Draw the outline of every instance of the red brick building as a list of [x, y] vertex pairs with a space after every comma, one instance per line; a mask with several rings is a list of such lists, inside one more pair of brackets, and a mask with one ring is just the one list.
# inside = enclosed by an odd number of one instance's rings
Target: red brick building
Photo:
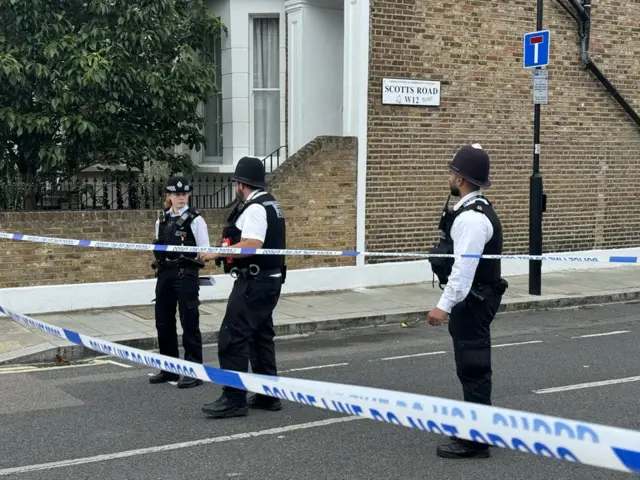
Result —
[[[494, 187], [489, 192], [505, 222], [506, 248], [510, 253], [528, 251], [529, 180], [533, 154], [533, 116], [531, 71], [522, 68], [522, 34], [536, 30], [536, 2], [527, 0], [463, 0], [456, 2], [437, 0], [371, 0], [368, 112], [366, 245], [368, 249], [422, 249], [433, 232], [437, 214], [446, 193], [446, 163], [457, 145], [478, 141], [491, 153]], [[548, 203], [544, 221], [544, 251], [561, 251], [640, 246], [640, 200], [635, 193], [640, 185], [640, 128], [581, 61], [577, 23], [555, 0], [544, 1], [544, 27], [551, 32], [548, 105], [542, 105], [541, 138], [541, 166]], [[640, 91], [637, 80], [640, 76], [640, 2], [592, 2], [589, 52], [594, 62], [630, 105], [640, 112]], [[388, 76], [441, 81], [441, 102], [439, 107], [388, 106], [381, 103], [382, 80]]]
[[[291, 153], [296, 150], [297, 129], [302, 122], [308, 135], [333, 133], [359, 137], [358, 186], [358, 248], [370, 250], [424, 250], [435, 237], [438, 214], [447, 193], [446, 163], [459, 145], [478, 141], [491, 153], [494, 187], [488, 192], [505, 222], [507, 251], [520, 253], [528, 251], [529, 179], [532, 170], [533, 132], [532, 73], [522, 65], [523, 34], [536, 29], [536, 1], [526, 0], [349, 0], [344, 2], [343, 98], [343, 125], [323, 126], [324, 105], [334, 99], [302, 92], [309, 81], [335, 64], [320, 41], [303, 45], [313, 17], [329, 18], [317, 12], [336, 7], [331, 0], [287, 1], [288, 143]], [[544, 222], [544, 251], [569, 251], [634, 246], [640, 244], [640, 201], [634, 193], [640, 182], [640, 132], [637, 124], [582, 62], [578, 25], [557, 0], [544, 1], [544, 27], [551, 31], [548, 104], [542, 106], [541, 139], [541, 169], [548, 201]], [[640, 75], [640, 2], [592, 2], [589, 55], [630, 105], [640, 111], [640, 94], [636, 80]], [[387, 79], [439, 81], [439, 105], [435, 106], [383, 105], [383, 82]], [[319, 107], [302, 110], [302, 99]], [[309, 122], [319, 126], [309, 132]], [[300, 65], [314, 65], [305, 70]]]

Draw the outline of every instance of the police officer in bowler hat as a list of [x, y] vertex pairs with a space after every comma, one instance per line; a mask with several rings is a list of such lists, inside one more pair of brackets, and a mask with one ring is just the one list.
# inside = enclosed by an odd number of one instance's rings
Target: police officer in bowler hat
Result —
[[[433, 326], [441, 325], [449, 318], [448, 329], [452, 338], [457, 375], [462, 386], [464, 401], [490, 405], [492, 384], [491, 349], [490, 325], [499, 308], [507, 283], [501, 276], [501, 261], [472, 258], [458, 258], [452, 259], [430, 258], [433, 272], [437, 276], [443, 292], [437, 306], [428, 313], [428, 323]], [[489, 176], [490, 162], [488, 154], [478, 143], [458, 149], [449, 165], [450, 174], [449, 181], [451, 195], [460, 199], [452, 210], [448, 209], [448, 198], [440, 223], [440, 243], [430, 252], [441, 253], [501, 255], [503, 246], [503, 235], [501, 222], [492, 205], [479, 189], [492, 186]], [[485, 458], [490, 456], [488, 445], [463, 439], [452, 438], [451, 443], [437, 447], [437, 455], [446, 458]]]
[[[230, 273], [235, 279], [219, 334], [218, 345], [218, 355], [220, 368], [246, 373], [250, 364], [253, 373], [275, 376], [277, 372], [274, 339], [275, 334], [272, 314], [277, 304], [287, 274], [284, 255], [223, 255], [204, 253], [201, 258], [223, 264], [225, 273]], [[228, 218], [222, 237], [230, 247], [256, 249], [286, 249], [286, 225], [284, 213], [276, 199], [266, 191], [264, 163], [259, 159], [254, 157], [243, 157], [238, 163], [233, 177], [239, 202]], [[247, 415], [249, 407], [273, 411], [282, 409], [280, 400], [264, 395], [254, 395], [247, 401], [245, 390], [224, 386], [222, 394], [216, 401], [203, 407], [203, 412], [212, 418], [220, 418]]]
[[[201, 333], [199, 325], [199, 270], [206, 264], [194, 253], [153, 251], [157, 261], [153, 266], [157, 271], [155, 314], [158, 335], [159, 353], [170, 357], [179, 358], [179, 352], [175, 313], [178, 306], [183, 335], [184, 359], [198, 364], [203, 362]], [[209, 236], [206, 223], [198, 211], [189, 207], [188, 200], [192, 187], [184, 176], [169, 177], [165, 190], [167, 195], [166, 209], [155, 223], [156, 239], [153, 243], [165, 245], [210, 247]], [[162, 370], [148, 380], [154, 384], [178, 380], [177, 388], [188, 388], [203, 384], [202, 380], [184, 376]]]

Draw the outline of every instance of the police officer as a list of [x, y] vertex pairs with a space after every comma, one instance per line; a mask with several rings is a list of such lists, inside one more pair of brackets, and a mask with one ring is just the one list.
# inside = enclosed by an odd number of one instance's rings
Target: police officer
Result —
[[[198, 258], [198, 254], [183, 252], [163, 252], [153, 251], [157, 261], [153, 266], [157, 275], [155, 313], [159, 347], [159, 353], [179, 359], [179, 352], [175, 314], [177, 305], [183, 334], [184, 359], [197, 363], [202, 363], [202, 343], [199, 325], [199, 269], [204, 266], [204, 261]], [[175, 176], [168, 179], [166, 187], [169, 208], [164, 211], [162, 217], [156, 221], [156, 244], [180, 246], [191, 246], [210, 247], [207, 224], [198, 211], [188, 207], [189, 195], [193, 188], [185, 177]], [[177, 388], [188, 388], [203, 384], [201, 380], [165, 371], [161, 371], [148, 380], [154, 384], [178, 380]]]
[[[275, 334], [272, 314], [277, 304], [286, 275], [284, 255], [232, 255], [224, 258], [212, 253], [204, 253], [202, 258], [224, 265], [224, 272], [236, 277], [227, 305], [218, 340], [218, 355], [220, 368], [247, 373], [250, 362], [253, 373], [277, 376], [274, 338]], [[286, 249], [286, 227], [284, 214], [275, 198], [264, 190], [266, 187], [264, 165], [262, 161], [254, 157], [243, 157], [238, 163], [233, 177], [239, 202], [228, 218], [223, 234], [225, 243], [234, 248]], [[214, 403], [205, 405], [202, 409], [209, 417], [218, 418], [247, 415], [249, 407], [274, 411], [282, 409], [280, 401], [269, 396], [253, 395], [247, 403], [245, 390], [224, 386], [222, 394]]]
[[[452, 338], [457, 375], [462, 386], [465, 401], [490, 405], [492, 384], [490, 325], [499, 308], [507, 283], [501, 276], [501, 261], [471, 258], [446, 259], [430, 258], [432, 269], [444, 291], [437, 306], [428, 313], [428, 323], [435, 326], [444, 323], [449, 316], [448, 328]], [[501, 255], [503, 246], [503, 236], [501, 222], [492, 205], [479, 189], [492, 186], [489, 178], [490, 164], [488, 155], [478, 143], [458, 149], [449, 165], [450, 175], [450, 195], [461, 198], [452, 210], [448, 209], [448, 198], [440, 222], [440, 242], [431, 253]], [[437, 447], [437, 455], [446, 458], [485, 458], [490, 456], [489, 447], [485, 444], [452, 438], [451, 443]]]

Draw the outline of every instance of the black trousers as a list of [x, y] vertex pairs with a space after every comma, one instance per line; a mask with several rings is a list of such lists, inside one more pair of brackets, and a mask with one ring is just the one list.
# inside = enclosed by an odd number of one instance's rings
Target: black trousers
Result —
[[463, 389], [464, 400], [468, 402], [491, 405], [492, 379], [490, 326], [499, 308], [503, 296], [497, 293], [491, 288], [477, 288], [476, 291], [485, 298], [480, 299], [471, 294], [453, 308], [450, 314], [448, 327], [453, 343], [456, 372]]
[[[249, 362], [253, 373], [277, 376], [274, 339], [275, 335], [274, 324], [272, 314], [279, 300], [282, 285], [281, 277], [259, 276], [253, 277], [236, 279], [231, 293], [229, 297], [225, 314], [219, 333], [218, 344], [218, 356], [221, 369], [243, 372], [248, 372]], [[240, 396], [246, 395], [246, 391], [224, 386], [223, 390], [228, 393]]]
[[202, 363], [202, 342], [199, 324], [199, 273], [197, 269], [183, 268], [169, 268], [160, 271], [157, 279], [156, 290], [155, 314], [160, 354], [172, 357], [179, 358], [179, 351], [175, 311], [178, 306], [180, 320], [183, 331], [183, 345], [185, 352], [184, 359], [197, 363]]

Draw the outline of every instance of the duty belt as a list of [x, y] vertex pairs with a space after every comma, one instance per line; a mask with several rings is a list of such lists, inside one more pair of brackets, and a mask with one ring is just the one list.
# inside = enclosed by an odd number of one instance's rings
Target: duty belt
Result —
[[254, 264], [250, 264], [248, 268], [239, 268], [235, 267], [230, 270], [230, 275], [234, 278], [248, 278], [269, 276], [282, 273], [281, 269], [277, 269], [261, 270], [259, 266]]
[[204, 263], [201, 261], [194, 258], [186, 257], [180, 257], [176, 259], [165, 259], [157, 261], [157, 267], [161, 269], [184, 268], [199, 269], [204, 267]]

